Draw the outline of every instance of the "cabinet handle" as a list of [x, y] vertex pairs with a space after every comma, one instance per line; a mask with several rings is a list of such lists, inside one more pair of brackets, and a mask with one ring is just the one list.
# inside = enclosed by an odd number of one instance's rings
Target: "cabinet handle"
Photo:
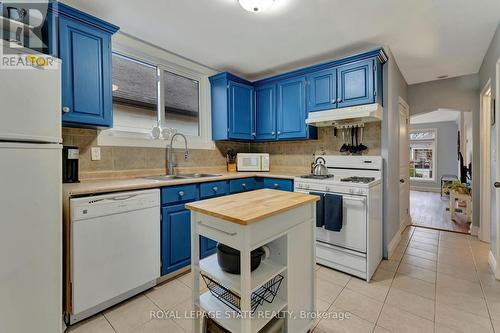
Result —
[[495, 188], [500, 188], [500, 182], [495, 182], [494, 185]]
[[405, 179], [400, 179], [400, 183], [404, 184], [405, 183]]
[[342, 99], [341, 98], [337, 98], [337, 103], [341, 103], [342, 101]]
[[69, 113], [70, 112], [70, 108], [66, 106], [62, 108], [62, 111], [65, 113]]
[[254, 132], [252, 132], [252, 136], [256, 136], [256, 133]]
[[244, 189], [245, 188], [247, 187], [246, 183], [242, 183], [241, 185]]
[[274, 186], [274, 188], [279, 188], [279, 184], [275, 183]]
[[272, 131], [271, 134], [274, 135], [275, 135], [275, 131]]
[[185, 193], [184, 191], [179, 191], [178, 194], [180, 197], [183, 197]]
[[218, 191], [218, 187], [216, 186], [214, 186], [213, 189], [214, 192], [217, 192]]
[[200, 221], [198, 221], [198, 223], [199, 225], [207, 228], [210, 229], [217, 231], [230, 236], [234, 236], [237, 235], [237, 232], [231, 232], [231, 233], [211, 226], [205, 224]]
[[282, 133], [279, 131], [276, 133], [279, 135]]

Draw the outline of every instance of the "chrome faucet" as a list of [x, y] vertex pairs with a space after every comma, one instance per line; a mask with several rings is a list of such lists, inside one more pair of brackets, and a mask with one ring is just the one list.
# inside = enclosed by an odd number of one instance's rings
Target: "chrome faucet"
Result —
[[184, 139], [185, 145], [184, 159], [187, 160], [188, 158], [189, 153], [187, 143], [187, 138], [181, 133], [176, 133], [172, 135], [170, 142], [170, 148], [168, 152], [167, 171], [167, 175], [172, 175], [174, 167], [178, 165], [173, 161], [173, 142], [176, 136], [180, 136]]

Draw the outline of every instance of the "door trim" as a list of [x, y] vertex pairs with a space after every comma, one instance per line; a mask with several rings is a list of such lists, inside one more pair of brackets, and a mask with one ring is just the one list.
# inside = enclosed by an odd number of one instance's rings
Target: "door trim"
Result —
[[[480, 228], [479, 239], [485, 242], [491, 242], [491, 237], [490, 233], [491, 227], [491, 183], [492, 179], [491, 174], [491, 163], [480, 163], [480, 188], [482, 189], [480, 192], [480, 205], [479, 209], [480, 217]], [[491, 139], [491, 128], [490, 124], [491, 114], [491, 109], [486, 109], [485, 100], [487, 99], [486, 95], [489, 90], [491, 90], [491, 77], [481, 91], [480, 96], [480, 161], [490, 161], [491, 159], [490, 153]]]
[[[403, 171], [405, 176], [404, 178], [406, 182], [405, 186], [409, 186], [408, 193], [408, 198], [405, 198], [405, 200], [408, 200], [408, 214], [405, 216], [403, 221], [400, 221], [400, 233], [408, 226], [412, 224], [412, 221], [410, 211], [411, 207], [410, 206], [410, 200], [411, 182], [409, 174], [409, 164], [404, 168], [404, 172], [401, 167], [401, 163], [399, 163], [400, 168], [399, 173], [399, 177], [401, 177]], [[399, 101], [398, 106], [399, 114], [406, 118], [408, 123], [407, 128], [407, 133], [409, 137], [410, 131], [409, 119], [410, 121], [410, 111], [408, 103], [400, 96], [398, 98]], [[407, 147], [407, 152], [409, 149], [409, 138], [408, 138], [407, 142], [408, 146]], [[401, 204], [401, 197], [400, 199], [400, 206]]]

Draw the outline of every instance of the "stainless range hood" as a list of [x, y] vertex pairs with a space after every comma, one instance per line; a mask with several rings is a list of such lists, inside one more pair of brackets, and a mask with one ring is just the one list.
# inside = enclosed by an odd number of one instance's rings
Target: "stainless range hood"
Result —
[[383, 109], [381, 105], [377, 103], [372, 104], [357, 106], [321, 111], [313, 112], [309, 112], [308, 117], [306, 120], [306, 124], [317, 127], [323, 127], [334, 126], [341, 123], [357, 121], [366, 123], [368, 122], [381, 121], [383, 118]]

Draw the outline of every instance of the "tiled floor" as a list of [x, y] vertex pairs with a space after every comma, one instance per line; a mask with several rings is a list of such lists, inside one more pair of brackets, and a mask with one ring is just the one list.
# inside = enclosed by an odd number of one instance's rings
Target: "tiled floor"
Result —
[[[427, 227], [454, 231], [456, 232], [469, 233], [470, 223], [468, 223], [465, 214], [457, 213], [455, 221], [451, 220], [450, 212], [447, 210], [448, 206], [448, 198], [446, 197], [441, 198], [440, 194], [432, 192], [410, 191], [410, 213], [413, 225], [417, 225]], [[429, 211], [433, 211], [430, 215]]]
[[[314, 333], [353, 332], [396, 332], [434, 332], [438, 333], [451, 332], [475, 333], [500, 331], [500, 281], [495, 280], [488, 267], [489, 246], [470, 236], [421, 228], [410, 227], [404, 232], [402, 240], [390, 260], [384, 260], [370, 283], [324, 267], [317, 267], [317, 297], [318, 311], [350, 313], [349, 319], [323, 319], [317, 323]], [[181, 313], [190, 308], [190, 278], [188, 274], [151, 290], [69, 329], [73, 333], [144, 333], [149, 332], [176, 333], [190, 332], [190, 321], [178, 319], [150, 319], [150, 311], [161, 310], [177, 310]]]

